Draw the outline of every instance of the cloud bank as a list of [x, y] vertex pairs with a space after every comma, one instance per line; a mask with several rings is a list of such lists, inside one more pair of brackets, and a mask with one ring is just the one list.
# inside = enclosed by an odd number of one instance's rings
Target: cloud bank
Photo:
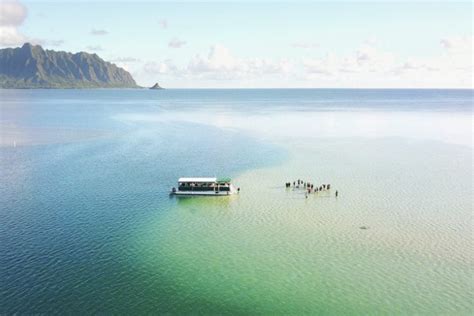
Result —
[[186, 41], [183, 41], [176, 38], [172, 39], [168, 44], [168, 47], [175, 48], [180, 48], [184, 46], [185, 44], [186, 46]]
[[181, 67], [177, 65], [170, 59], [159, 62], [149, 62], [144, 65], [144, 72], [148, 74], [159, 74], [187, 78], [191, 78], [211, 80], [233, 80], [244, 79], [250, 77], [255, 78], [263, 75], [272, 74], [276, 75], [286, 73], [290, 70], [291, 66], [289, 62], [285, 60], [273, 61], [271, 59], [259, 58], [241, 58], [237, 57], [227, 48], [221, 45], [217, 44], [210, 47], [208, 54], [203, 56], [198, 54], [191, 58], [187, 64]]
[[[226, 47], [220, 44], [212, 45], [206, 55], [198, 54], [192, 57], [185, 63], [177, 64], [171, 59], [160, 61], [150, 61], [144, 64], [142, 71], [136, 71], [137, 76], [158, 76], [185, 81], [202, 80], [217, 83], [221, 86], [233, 87], [240, 82], [246, 81], [255, 83], [258, 87], [271, 87], [276, 82], [282, 82], [285, 86], [302, 87], [382, 87], [411, 87], [415, 88], [444, 87], [450, 88], [459, 87], [469, 88], [473, 86], [472, 79], [472, 37], [453, 37], [442, 38], [439, 43], [441, 53], [435, 56], [402, 58], [394, 53], [378, 48], [377, 41], [373, 39], [367, 40], [347, 54], [336, 54], [329, 52], [316, 57], [274, 59], [268, 58], [246, 58], [237, 56]], [[302, 45], [298, 48], [313, 48], [317, 45]], [[318, 51], [324, 49], [318, 46]]]
[[167, 20], [163, 19], [158, 21], [159, 26], [163, 29], [167, 29], [168, 25], [168, 24]]

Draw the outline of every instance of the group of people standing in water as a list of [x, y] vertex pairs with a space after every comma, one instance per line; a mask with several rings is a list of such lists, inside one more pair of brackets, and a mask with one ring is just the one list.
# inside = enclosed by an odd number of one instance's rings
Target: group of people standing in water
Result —
[[[307, 199], [308, 195], [308, 194], [321, 192], [330, 190], [331, 186], [330, 184], [323, 184], [318, 187], [319, 186], [316, 186], [312, 183], [304, 181], [300, 179], [297, 180], [292, 182], [293, 183], [289, 182], [285, 183], [286, 188], [292, 188], [290, 187], [297, 188], [297, 189], [301, 188], [305, 190], [305, 196]], [[335, 194], [335, 196], [338, 197], [338, 192], [336, 189]]]

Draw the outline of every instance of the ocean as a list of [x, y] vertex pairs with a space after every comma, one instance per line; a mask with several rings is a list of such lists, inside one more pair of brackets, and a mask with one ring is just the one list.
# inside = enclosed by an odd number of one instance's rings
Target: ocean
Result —
[[[472, 154], [473, 90], [359, 89], [293, 89], [99, 90], [0, 90], [0, 314], [22, 313], [93, 314], [102, 313], [125, 314], [165, 313], [176, 314], [320, 314], [337, 315], [360, 314], [436, 314], [465, 315], [473, 313], [473, 221]], [[241, 191], [238, 196], [177, 198], [167, 194], [181, 176], [230, 176]], [[303, 190], [284, 185], [299, 179], [319, 185], [330, 184], [332, 189], [306, 196]]]

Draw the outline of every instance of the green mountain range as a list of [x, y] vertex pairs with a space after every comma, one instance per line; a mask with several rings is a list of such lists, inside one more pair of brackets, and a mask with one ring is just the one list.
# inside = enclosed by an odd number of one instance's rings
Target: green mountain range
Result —
[[68, 52], [49, 50], [45, 50], [40, 46], [26, 43], [21, 47], [0, 49], [0, 88], [137, 88], [138, 86], [132, 76], [125, 70], [109, 62], [104, 61], [98, 55], [81, 52], [73, 54]]

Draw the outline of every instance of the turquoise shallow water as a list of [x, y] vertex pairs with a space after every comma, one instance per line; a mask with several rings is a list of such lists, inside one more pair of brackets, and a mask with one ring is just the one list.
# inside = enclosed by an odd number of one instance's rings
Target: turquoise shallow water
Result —
[[[183, 90], [148, 91], [137, 90], [3, 91], [0, 108], [2, 130], [0, 200], [0, 279], [0, 313], [147, 313], [318, 314], [469, 314], [473, 311], [472, 294], [472, 91], [412, 90]], [[167, 192], [180, 175], [231, 175], [242, 189], [241, 195], [228, 198], [169, 198]], [[306, 198], [301, 190], [284, 189], [284, 182], [299, 178], [333, 185], [333, 190]], [[336, 200], [334, 190], [341, 194]]]

